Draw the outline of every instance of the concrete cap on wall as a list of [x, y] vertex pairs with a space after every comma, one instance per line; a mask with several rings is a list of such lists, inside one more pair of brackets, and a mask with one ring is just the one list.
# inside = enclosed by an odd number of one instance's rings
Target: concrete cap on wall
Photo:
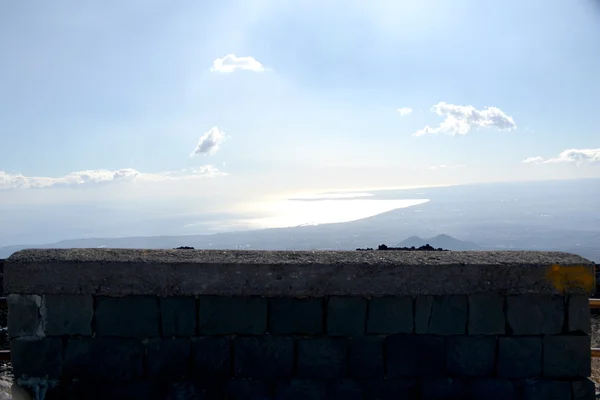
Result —
[[357, 295], [362, 296], [471, 294], [490, 291], [508, 294], [536, 293], [561, 294], [590, 294], [595, 288], [594, 263], [574, 254], [554, 252], [507, 251], [445, 252], [430, 251], [279, 251], [103, 249], [54, 249], [26, 250], [15, 253], [4, 262], [4, 292], [20, 294], [87, 294], [111, 296], [139, 295], [180, 296], [198, 295], [319, 297], [333, 295]]

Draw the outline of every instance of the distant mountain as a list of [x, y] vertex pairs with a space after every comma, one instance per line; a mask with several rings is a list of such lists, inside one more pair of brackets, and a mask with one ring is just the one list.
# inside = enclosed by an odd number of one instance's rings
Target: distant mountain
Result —
[[435, 248], [440, 248], [457, 251], [480, 250], [482, 247], [473, 242], [466, 241], [462, 241], [445, 234], [441, 234], [430, 238], [422, 238], [418, 236], [412, 236], [399, 243], [396, 247], [420, 247], [428, 244]]

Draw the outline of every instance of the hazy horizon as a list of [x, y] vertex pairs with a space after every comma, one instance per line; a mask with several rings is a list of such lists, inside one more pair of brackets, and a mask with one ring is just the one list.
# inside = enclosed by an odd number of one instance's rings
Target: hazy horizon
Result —
[[[159, 220], [149, 218], [132, 223], [128, 232], [108, 228], [105, 235], [74, 235], [71, 227], [39, 233], [45, 240], [23, 242], [7, 247], [0, 246], [0, 258], [7, 257], [14, 252], [29, 247], [51, 247], [68, 248], [97, 247], [167, 249], [182, 246], [190, 246], [200, 249], [293, 250], [351, 250], [370, 247], [375, 248], [381, 244], [395, 246], [410, 238], [409, 242], [416, 247], [428, 243], [412, 237], [432, 238], [432, 245], [453, 250], [548, 250], [575, 253], [600, 263], [600, 210], [597, 205], [600, 194], [600, 179], [571, 179], [529, 182], [496, 183], [405, 189], [359, 191], [311, 195], [305, 194], [290, 201], [293, 207], [266, 207], [272, 216], [257, 225], [241, 225], [240, 220], [230, 220], [230, 225], [224, 225], [221, 219], [232, 215], [218, 215], [203, 228], [214, 226], [216, 231], [189, 231], [181, 227], [194, 217], [177, 215]], [[304, 216], [324, 218], [321, 223], [295, 224]], [[91, 221], [102, 220], [102, 215], [93, 214]], [[147, 227], [148, 222], [153, 223], [154, 235]], [[102, 225], [95, 222], [91, 229], [97, 229]]]
[[[70, 234], [68, 227], [59, 234], [56, 230], [19, 241], [14, 233], [4, 230], [0, 225], [0, 240], [0, 246], [47, 244], [66, 240], [108, 238], [202, 235], [276, 228], [283, 228], [357, 221], [403, 208], [408, 208], [429, 202], [429, 198], [420, 198], [430, 190], [439, 190], [457, 188], [476, 188], [486, 185], [537, 184], [551, 184], [555, 182], [580, 182], [584, 185], [588, 182], [600, 184], [600, 179], [569, 179], [559, 180], [500, 182], [460, 185], [445, 185], [403, 188], [387, 188], [375, 187], [332, 192], [297, 193], [286, 199], [276, 200], [235, 212], [215, 214], [210, 218], [189, 214], [183, 215], [176, 213], [158, 218], [148, 215], [147, 220], [139, 219], [138, 223], [158, 223], [151, 234], [142, 226], [139, 230], [133, 229], [122, 231], [118, 228], [108, 229], [95, 234]], [[101, 226], [102, 215], [95, 215], [94, 225], [90, 228]], [[63, 212], [68, 213], [72, 207], [64, 207]], [[135, 213], [129, 213], [128, 218], [136, 217]]]

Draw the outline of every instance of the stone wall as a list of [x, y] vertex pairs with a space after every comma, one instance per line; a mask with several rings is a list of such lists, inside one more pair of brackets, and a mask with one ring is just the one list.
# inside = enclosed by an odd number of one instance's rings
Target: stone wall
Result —
[[15, 380], [41, 398], [80, 399], [537, 399], [594, 399], [594, 386], [590, 379], [590, 324], [588, 294], [594, 287], [593, 263], [579, 257], [562, 253], [456, 252], [432, 254], [397, 252], [305, 252], [137, 251], [97, 250], [25, 251], [16, 254], [6, 261], [5, 290], [9, 295], [9, 330], [11, 335]]

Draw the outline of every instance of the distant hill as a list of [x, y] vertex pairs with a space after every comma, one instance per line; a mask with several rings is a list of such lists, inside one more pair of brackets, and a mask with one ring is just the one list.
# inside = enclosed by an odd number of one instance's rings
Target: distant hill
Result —
[[422, 238], [418, 236], [412, 236], [399, 243], [396, 247], [420, 247], [428, 244], [435, 248], [440, 248], [457, 251], [479, 250], [482, 248], [475, 243], [467, 241], [462, 241], [445, 234], [441, 234], [431, 238]]

